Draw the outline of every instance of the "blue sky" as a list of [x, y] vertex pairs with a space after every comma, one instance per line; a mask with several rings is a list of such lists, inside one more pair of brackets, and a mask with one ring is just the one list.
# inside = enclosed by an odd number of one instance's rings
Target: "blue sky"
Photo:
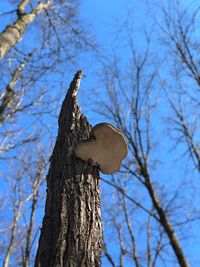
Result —
[[[144, 6], [143, 1], [100, 1], [84, 0], [81, 4], [80, 14], [94, 32], [98, 42], [103, 45], [108, 54], [119, 45], [119, 42], [116, 31], [119, 26], [127, 19], [127, 14], [129, 14], [128, 20], [133, 22], [133, 29], [136, 29], [137, 34], [136, 43], [142, 46], [143, 42], [142, 29], [143, 25], [150, 28], [152, 27], [153, 23], [152, 19], [147, 16], [147, 11]], [[173, 186], [175, 189], [179, 181], [185, 177], [185, 169], [188, 167], [183, 167], [182, 163], [173, 152], [173, 147], [170, 147], [166, 137], [166, 140], [162, 140], [161, 149], [159, 153], [159, 158], [161, 162], [160, 166], [154, 175], [158, 179], [162, 178], [161, 184], [165, 183], [166, 188], [168, 186], [170, 191]], [[200, 248], [198, 240], [198, 245], [193, 246], [194, 238], [193, 241], [181, 241], [186, 249], [186, 254], [194, 257], [191, 267], [199, 267], [199, 262], [194, 261], [199, 259], [198, 252]], [[90, 72], [90, 68], [86, 69], [87, 81], [82, 81], [82, 88], [84, 91], [84, 85], [88, 90], [93, 80], [92, 72]], [[95, 123], [97, 118], [92, 115], [89, 107], [85, 109], [83, 104], [83, 110], [91, 121]], [[121, 53], [120, 56], [122, 60], [127, 59], [127, 55], [126, 50], [118, 49], [117, 51]], [[157, 130], [158, 137], [163, 135], [163, 131], [167, 131], [162, 126]], [[162, 114], [164, 116], [166, 112], [166, 106], [163, 102], [163, 109], [158, 116]], [[158, 56], [162, 55], [162, 49], [159, 47], [157, 52]], [[155, 37], [153, 46], [157, 48], [158, 42]], [[166, 155], [169, 161], [166, 165], [161, 165], [165, 161], [167, 162]], [[186, 149], [180, 146], [180, 151]], [[198, 231], [198, 225], [194, 230]], [[111, 245], [112, 249], [115, 250], [114, 246]], [[192, 1], [185, 1], [185, 4]], [[187, 159], [184, 160], [187, 166]], [[154, 123], [158, 125], [158, 120]], [[189, 175], [189, 176], [193, 176], [193, 172]], [[188, 195], [184, 197], [188, 200]], [[154, 156], [158, 157], [157, 152]], [[161, 124], [163, 120], [160, 118]], [[169, 178], [171, 182], [168, 184]], [[174, 265], [166, 265], [170, 267]], [[160, 19], [158, 14], [157, 19]], [[198, 180], [198, 175], [195, 175]], [[192, 191], [187, 193], [192, 194]], [[128, 262], [126, 267], [129, 267]], [[200, 186], [198, 182], [197, 186]]]
[[[143, 40], [143, 34], [141, 30], [144, 24], [148, 27], [152, 27], [152, 20], [146, 15], [147, 11], [144, 6], [143, 1], [139, 1], [107, 0], [98, 1], [86, 0], [82, 0], [80, 3], [80, 15], [84, 22], [89, 26], [88, 31], [92, 33], [96, 38], [98, 43], [103, 46], [106, 56], [117, 50], [117, 52], [123, 63], [127, 60], [128, 54], [124, 47], [123, 43], [119, 37], [118, 29], [121, 29], [123, 23], [127, 18], [128, 13], [128, 20], [133, 22], [133, 28], [137, 33], [135, 37], [137, 45], [142, 47], [144, 43]], [[71, 71], [72, 75], [66, 83], [67, 86], [77, 68], [82, 68], [87, 77], [82, 79], [79, 95], [79, 102], [83, 112], [87, 115], [90, 123], [94, 125], [101, 122], [101, 118], [92, 112], [90, 106], [87, 101], [87, 95], [95, 88], [99, 86], [98, 81], [98, 75], [94, 74], [100, 65], [93, 57], [85, 58], [88, 56], [80, 56], [80, 60], [75, 68]], [[172, 178], [178, 174], [181, 180], [184, 171], [181, 167], [173, 169], [174, 159], [169, 150], [167, 155], [171, 158], [170, 168], [161, 165], [155, 176], [158, 177], [162, 176], [162, 182], [167, 183], [167, 179], [171, 179], [173, 183], [169, 183], [168, 186], [170, 188], [172, 184], [176, 186], [177, 182]], [[163, 141], [162, 146], [162, 152], [158, 155], [162, 161], [166, 156], [165, 152], [168, 150], [168, 144]], [[0, 8], [2, 13], [11, 9], [9, 4], [8, 6], [8, 1], [1, 1]], [[185, 245], [188, 254], [198, 254], [194, 250], [193, 244], [190, 244], [191, 250], [186, 242]], [[8, 15], [0, 24], [0, 29], [2, 30], [9, 20]], [[162, 127], [158, 130], [157, 135], [159, 136], [162, 130]], [[115, 251], [115, 246], [111, 243], [112, 251]], [[198, 267], [200, 266], [195, 264], [191, 267]], [[127, 263], [126, 267], [133, 266]], [[105, 101], [107, 100], [105, 96], [103, 96]], [[196, 250], [198, 250], [199, 246], [196, 246]], [[157, 46], [156, 42], [152, 45]], [[168, 265], [168, 267], [172, 267], [172, 265]], [[102, 90], [102, 94], [104, 94], [103, 89]], [[174, 172], [171, 172], [172, 168]], [[160, 56], [161, 51], [159, 51]], [[106, 267], [104, 262], [104, 267]]]

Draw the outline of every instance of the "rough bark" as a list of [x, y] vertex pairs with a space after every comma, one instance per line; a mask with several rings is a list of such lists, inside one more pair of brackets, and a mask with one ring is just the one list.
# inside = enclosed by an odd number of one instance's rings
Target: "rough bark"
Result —
[[98, 170], [76, 158], [73, 152], [74, 145], [78, 142], [89, 137], [89, 133], [91, 128], [85, 116], [81, 114], [77, 101], [77, 93], [79, 86], [82, 73], [80, 70], [75, 76], [70, 86], [62, 107], [59, 118], [59, 127], [58, 134], [50, 165], [49, 172], [47, 176], [47, 195], [45, 211], [39, 244], [35, 264], [36, 267], [64, 267], [82, 267], [86, 266], [91, 267], [96, 267], [101, 266], [101, 245], [102, 241], [100, 203], [100, 182]]
[[11, 50], [11, 48], [15, 46], [17, 42], [19, 42], [22, 38], [24, 32], [28, 25], [32, 23], [36, 16], [43, 11], [43, 10], [48, 8], [52, 1], [48, 0], [46, 4], [39, 2], [37, 6], [29, 13], [24, 13], [24, 12], [26, 5], [31, 1], [22, 1], [17, 10], [18, 17], [15, 22], [7, 26], [4, 30], [0, 35], [0, 61], [5, 55], [5, 54]]

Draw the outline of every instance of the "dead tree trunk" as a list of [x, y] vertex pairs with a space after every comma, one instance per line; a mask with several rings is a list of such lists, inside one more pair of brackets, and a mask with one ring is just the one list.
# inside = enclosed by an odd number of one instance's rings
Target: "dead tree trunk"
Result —
[[96, 267], [101, 266], [101, 245], [102, 241], [100, 203], [100, 182], [98, 170], [76, 158], [73, 152], [75, 144], [84, 139], [88, 138], [91, 127], [87, 121], [86, 117], [81, 113], [77, 101], [77, 94], [82, 74], [80, 70], [75, 76], [70, 86], [62, 107], [59, 118], [59, 127], [58, 134], [54, 150], [51, 159], [50, 168], [47, 177], [47, 195], [45, 211], [39, 244], [35, 262], [35, 267]]

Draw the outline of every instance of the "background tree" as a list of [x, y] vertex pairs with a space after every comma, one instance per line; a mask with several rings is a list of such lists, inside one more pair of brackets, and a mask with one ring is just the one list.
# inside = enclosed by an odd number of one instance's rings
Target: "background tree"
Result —
[[[45, 156], [44, 151], [37, 148], [37, 154], [33, 156], [26, 151], [26, 159], [22, 155], [17, 158], [17, 166], [14, 171], [12, 167], [12, 179], [9, 178], [7, 184], [10, 190], [9, 194], [6, 198], [6, 206], [9, 212], [4, 211], [4, 218], [1, 222], [1, 226], [4, 230], [4, 236], [0, 241], [4, 242], [3, 251], [5, 255], [2, 260], [4, 266], [8, 266], [18, 264], [21, 266], [30, 266], [33, 262], [34, 253], [35, 253], [36, 240], [40, 227], [37, 217], [40, 211], [41, 200], [38, 197], [42, 198], [43, 193], [40, 192], [40, 191], [45, 180], [45, 174], [48, 161], [42, 156]], [[13, 255], [15, 256], [13, 260]]]
[[[55, 136], [57, 114], [62, 96], [66, 91], [65, 84], [70, 74], [76, 69], [76, 54], [80, 56], [82, 52], [93, 47], [92, 39], [84, 33], [83, 27], [78, 18], [78, 4], [74, 1], [13, 1], [4, 1], [1, 7], [6, 6], [8, 11], [1, 14], [2, 21], [1, 26], [1, 61], [0, 70], [1, 74], [0, 93], [0, 157], [2, 182], [1, 183], [1, 194], [5, 201], [3, 209], [3, 219], [1, 225], [2, 234], [1, 239], [2, 248], [0, 261], [6, 266], [10, 265], [29, 266], [33, 264], [37, 247], [38, 236], [45, 196], [45, 187], [43, 183], [48, 162]], [[19, 185], [14, 191], [13, 183]], [[13, 212], [11, 208], [13, 204]]]
[[[170, 105], [174, 113], [174, 117], [171, 121], [172, 125], [175, 125], [177, 136], [177, 143], [182, 143], [186, 144], [189, 157], [192, 160], [195, 167], [199, 172], [200, 168], [199, 139], [198, 131], [199, 127], [199, 88], [200, 84], [199, 75], [199, 50], [198, 46], [199, 42], [199, 38], [196, 34], [196, 26], [199, 22], [199, 7], [195, 2], [185, 6], [181, 6], [181, 2], [177, 1], [176, 3], [172, 3], [170, 10], [162, 6], [162, 13], [164, 22], [161, 27], [162, 35], [162, 41], [165, 37], [163, 44], [172, 55], [171, 60], [174, 71], [175, 70], [174, 74], [177, 84], [176, 88], [169, 94], [169, 89], [167, 89], [170, 85], [166, 86], [166, 91]], [[171, 10], [173, 8], [177, 11], [173, 15]], [[192, 7], [193, 12], [190, 11]]]
[[[1, 49], [7, 51], [6, 55], [2, 52], [1, 70], [0, 105], [0, 123], [4, 124], [4, 128], [1, 132], [3, 145], [1, 149], [2, 152], [7, 151], [25, 142], [34, 140], [38, 133], [44, 131], [50, 135], [50, 131], [45, 129], [50, 127], [47, 122], [52, 120], [51, 117], [55, 112], [59, 103], [59, 99], [63, 91], [63, 84], [66, 80], [68, 74], [67, 69], [75, 63], [75, 58], [76, 54], [89, 48], [89, 43], [83, 34], [83, 28], [78, 20], [76, 1], [61, 1], [36, 1], [36, 4], [31, 1], [10, 1], [12, 5], [10, 5], [11, 11], [0, 16], [6, 16], [11, 15], [10, 19], [16, 21], [10, 23], [2, 32], [0, 36], [4, 41], [1, 42]], [[22, 117], [31, 122], [28, 127], [23, 129], [23, 133], [19, 136], [17, 126], [22, 125], [20, 119]], [[36, 127], [40, 126], [40, 130], [36, 131]], [[17, 131], [10, 131], [11, 127]], [[90, 48], [93, 46], [91, 41]], [[54, 85], [58, 83], [58, 87]]]
[[[198, 174], [199, 145], [198, 122], [199, 112], [196, 87], [197, 79], [195, 74], [193, 81], [189, 81], [186, 75], [192, 75], [182, 59], [182, 54], [174, 39], [180, 40], [181, 32], [179, 23], [182, 23], [182, 35], [186, 35], [185, 30], [194, 29], [188, 33], [190, 42], [193, 38], [191, 49], [197, 48], [196, 29], [199, 7], [188, 5], [184, 6], [180, 0], [175, 3], [171, 2], [156, 9], [156, 14], [163, 14], [163, 20], [153, 17], [154, 30], [157, 26], [157, 36], [143, 28], [145, 42], [138, 44], [134, 36], [138, 33], [132, 31], [132, 20], [126, 21], [118, 31], [119, 49], [116, 43], [113, 57], [109, 56], [104, 62], [99, 81], [100, 87], [108, 97], [102, 100], [92, 99], [95, 103], [95, 111], [101, 115], [101, 119], [109, 121], [115, 125], [124, 132], [129, 144], [129, 157], [124, 163], [120, 173], [113, 176], [111, 181], [102, 177], [103, 181], [113, 187], [110, 204], [103, 205], [103, 220], [106, 228], [107, 224], [114, 229], [110, 231], [104, 230], [104, 248], [105, 264], [112, 266], [164, 266], [198, 266], [198, 261], [188, 260], [189, 250], [185, 242], [199, 242], [199, 236], [193, 234], [199, 222], [198, 207], [197, 202], [199, 191], [196, 181]], [[126, 52], [126, 59], [122, 60], [119, 56], [122, 46]], [[187, 57], [195, 59], [198, 63], [198, 52]], [[118, 242], [118, 253], [114, 252], [111, 247]], [[158, 38], [159, 43], [153, 43], [154, 38]], [[183, 42], [184, 52], [188, 51]], [[103, 94], [99, 91], [99, 97]], [[198, 171], [194, 171], [193, 165]]]
[[[80, 6], [74, 1], [52, 1], [48, 8], [41, 11], [23, 33], [23, 38], [2, 58], [1, 73], [1, 84], [0, 121], [2, 126], [0, 134], [1, 140], [1, 174], [3, 178], [1, 184], [2, 195], [1, 220], [0, 232], [1, 236], [0, 248], [1, 262], [5, 260], [12, 234], [13, 219], [18, 206], [7, 213], [8, 207], [13, 207], [14, 199], [23, 201], [31, 194], [29, 201], [22, 204], [21, 213], [15, 233], [14, 245], [9, 261], [10, 266], [32, 266], [37, 244], [39, 224], [43, 213], [43, 202], [45, 198], [45, 184], [41, 183], [39, 187], [39, 193], [30, 246], [27, 236], [31, 223], [31, 211], [34, 201], [34, 183], [27, 184], [31, 175], [36, 178], [37, 159], [43, 150], [42, 159], [47, 159], [51, 153], [56, 135], [57, 118], [62, 99], [66, 91], [66, 84], [75, 72], [76, 54], [86, 74], [79, 97], [83, 110], [93, 125], [103, 121], [112, 123], [123, 131], [129, 144], [129, 154], [120, 171], [112, 176], [101, 175], [102, 188], [103, 249], [102, 266], [188, 266], [188, 261], [191, 266], [198, 267], [200, 263], [198, 254], [199, 240], [199, 160], [199, 40], [198, 34], [199, 14], [198, 1], [173, 1], [151, 1], [129, 2], [129, 6], [134, 5], [134, 13], [129, 9], [126, 19], [119, 1], [111, 9], [108, 2], [101, 17], [97, 35], [98, 39], [103, 38], [101, 52], [94, 61], [89, 51], [94, 51], [93, 41], [84, 34], [83, 27], [78, 21], [77, 12]], [[1, 32], [19, 18], [16, 11], [22, 1], [10, 1], [8, 13], [3, 15], [4, 19], [1, 23]], [[98, 2], [90, 2], [89, 6], [83, 10], [84, 15], [91, 14], [90, 30], [94, 31], [98, 15], [102, 13]], [[12, 178], [17, 179], [18, 172], [22, 174], [19, 190], [24, 191], [20, 198], [12, 195]], [[112, 21], [105, 26], [104, 20], [107, 11], [110, 19], [115, 9], [118, 15], [117, 26], [111, 27]], [[24, 8], [24, 13], [28, 14], [36, 8], [38, 1], [32, 1]], [[42, 182], [48, 164], [46, 163], [40, 177]], [[31, 170], [26, 176], [23, 170]], [[126, 22], [120, 24], [123, 17]], [[82, 51], [87, 52], [84, 58]], [[118, 11], [119, 6], [122, 12]]]

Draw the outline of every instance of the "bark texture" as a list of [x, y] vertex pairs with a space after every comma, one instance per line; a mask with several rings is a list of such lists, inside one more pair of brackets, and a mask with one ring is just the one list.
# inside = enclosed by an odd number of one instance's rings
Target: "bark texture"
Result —
[[62, 107], [59, 118], [59, 127], [58, 134], [54, 150], [51, 159], [50, 168], [47, 177], [47, 195], [45, 211], [39, 244], [35, 264], [36, 267], [68, 267], [101, 266], [101, 247], [102, 239], [101, 224], [100, 201], [100, 182], [98, 170], [87, 163], [83, 162], [75, 157], [73, 150], [76, 143], [89, 137], [89, 133], [91, 128], [85, 116], [81, 114], [77, 101], [77, 94], [82, 74], [80, 70], [75, 76], [70, 86]]

